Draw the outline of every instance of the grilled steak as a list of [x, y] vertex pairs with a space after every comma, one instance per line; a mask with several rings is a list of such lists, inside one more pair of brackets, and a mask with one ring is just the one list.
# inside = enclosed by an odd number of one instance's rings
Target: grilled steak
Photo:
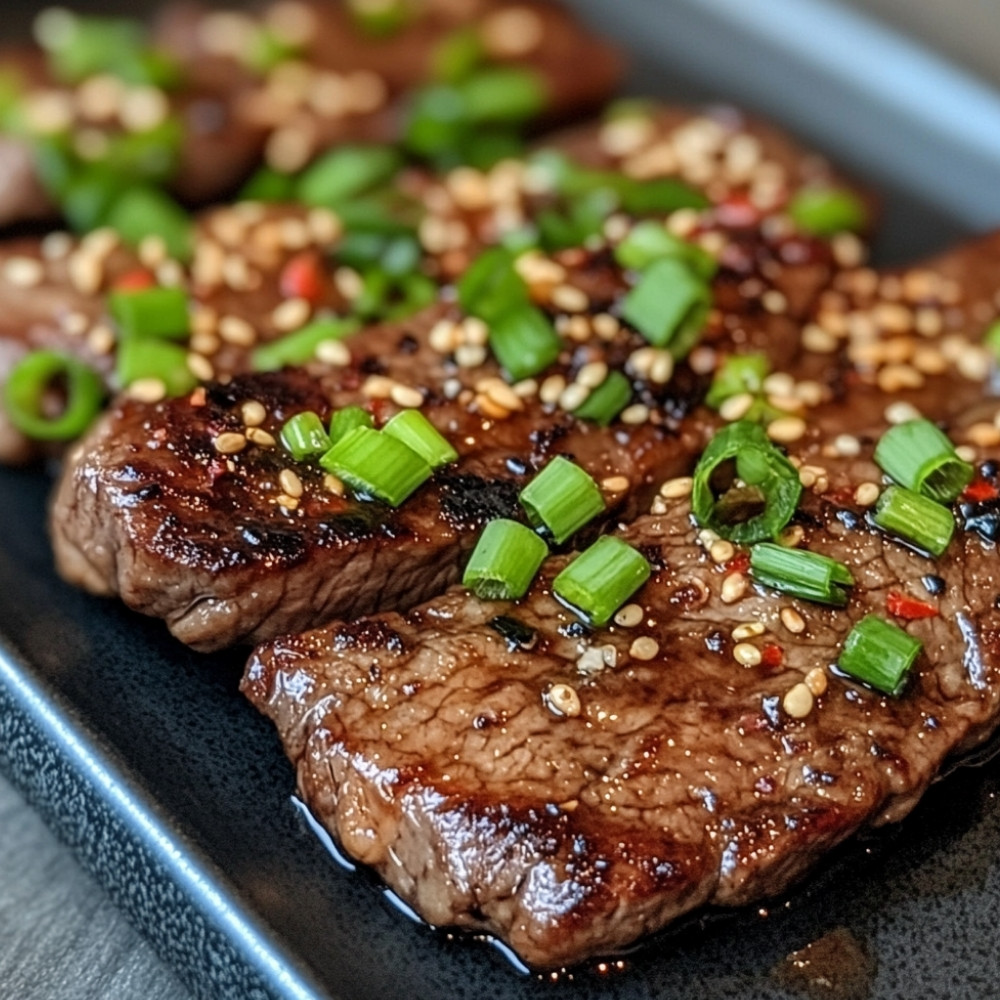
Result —
[[[591, 35], [565, 9], [536, 0], [512, 4], [499, 0], [476, 0], [460, 10], [430, 3], [388, 30], [367, 30], [363, 14], [347, 2], [270, 4], [256, 14], [212, 11], [185, 4], [164, 11], [147, 43], [176, 62], [177, 79], [158, 91], [181, 126], [180, 145], [163, 151], [176, 159], [169, 181], [171, 189], [186, 203], [203, 204], [231, 193], [261, 160], [284, 172], [298, 170], [324, 149], [347, 142], [392, 142], [400, 139], [414, 91], [436, 79], [435, 52], [470, 18], [477, 18], [483, 59], [488, 65], [523, 68], [536, 76], [541, 90], [538, 117], [554, 121], [586, 112], [611, 94], [620, 76], [620, 61], [611, 48]], [[51, 69], [43, 51], [26, 48], [0, 53], [0, 68], [16, 82], [28, 110], [17, 130], [0, 135], [0, 161], [8, 168], [0, 192], [0, 224], [53, 217], [59, 213], [39, 179], [35, 141], [65, 134], [78, 143], [151, 129], [149, 123], [128, 110], [149, 95], [131, 100], [128, 87], [105, 75], [100, 95], [92, 72], [70, 85]], [[163, 172], [158, 166], [154, 177], [136, 179], [161, 181]], [[580, 63], [589, 66], [586, 75], [575, 71]], [[81, 158], [87, 163], [101, 156], [89, 153]]]

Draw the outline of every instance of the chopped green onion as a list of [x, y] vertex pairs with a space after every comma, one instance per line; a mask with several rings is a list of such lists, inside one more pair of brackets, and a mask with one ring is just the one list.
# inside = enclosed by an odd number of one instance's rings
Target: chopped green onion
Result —
[[[105, 394], [104, 385], [99, 375], [83, 363], [69, 356], [43, 349], [27, 354], [11, 370], [3, 389], [3, 405], [12, 424], [30, 438], [47, 441], [67, 441], [79, 437], [98, 414]], [[45, 399], [48, 389], [57, 385], [65, 392], [65, 401], [59, 413], [51, 416], [45, 412]]]
[[548, 546], [537, 534], [518, 522], [501, 518], [489, 522], [484, 529], [468, 562], [463, 577], [463, 584], [482, 600], [517, 600], [525, 594], [548, 553]]
[[110, 137], [105, 153], [98, 162], [100, 166], [121, 179], [162, 183], [174, 174], [183, 137], [181, 121], [173, 116], [150, 129], [134, 132], [126, 132]]
[[481, 69], [457, 85], [463, 96], [467, 118], [473, 123], [519, 122], [532, 118], [545, 108], [547, 99], [545, 83], [538, 73], [526, 68], [513, 66]]
[[632, 384], [626, 376], [618, 371], [612, 370], [600, 385], [593, 389], [585, 401], [573, 411], [574, 416], [592, 421], [602, 426], [609, 425], [631, 401], [633, 392]]
[[76, 174], [57, 196], [63, 213], [74, 231], [84, 233], [101, 226], [107, 218], [110, 210], [121, 192], [121, 179], [100, 166], [94, 166]]
[[489, 321], [518, 306], [528, 304], [529, 297], [527, 285], [514, 266], [514, 255], [504, 247], [493, 247], [481, 253], [466, 270], [457, 283], [458, 301], [465, 312]]
[[252, 353], [251, 357], [253, 369], [257, 371], [274, 371], [289, 366], [300, 365], [312, 360], [319, 345], [327, 340], [341, 340], [355, 332], [359, 326], [358, 321], [351, 319], [318, 320], [283, 337], [257, 347]]
[[392, 289], [393, 282], [388, 274], [380, 267], [372, 267], [361, 274], [361, 287], [360, 292], [353, 300], [351, 304], [351, 310], [354, 315], [364, 319], [374, 319], [382, 314], [388, 302]]
[[297, 198], [309, 205], [333, 207], [344, 201], [355, 197], [389, 180], [401, 166], [401, 157], [397, 150], [388, 146], [342, 146], [322, 157], [304, 171], [297, 183]]
[[248, 180], [238, 194], [238, 201], [254, 201], [275, 203], [291, 201], [295, 198], [296, 179], [291, 175], [266, 166], [258, 169]]
[[802, 489], [798, 471], [772, 443], [759, 425], [743, 419], [722, 428], [712, 439], [700, 458], [693, 475], [691, 510], [699, 524], [734, 542], [748, 544], [775, 537], [787, 524], [795, 512]]
[[730, 355], [716, 371], [711, 385], [705, 399], [706, 405], [716, 409], [729, 398], [746, 393], [755, 394], [762, 392], [763, 382], [770, 370], [769, 360], [762, 352], [742, 355]]
[[35, 23], [35, 36], [41, 46], [46, 50], [53, 72], [60, 79], [72, 84], [102, 72], [116, 73], [116, 66], [122, 59], [141, 49], [145, 41], [145, 33], [139, 22], [126, 19], [77, 15], [61, 8], [50, 8], [41, 13]]
[[163, 383], [167, 396], [177, 396], [185, 394], [197, 385], [197, 380], [188, 367], [187, 360], [187, 351], [185, 347], [165, 340], [139, 337], [125, 339], [118, 345], [116, 372], [118, 382], [124, 388], [141, 379], [156, 379]]
[[991, 353], [995, 363], [1000, 362], [1000, 321], [995, 321], [986, 330], [983, 337], [983, 344]]
[[704, 209], [710, 205], [709, 199], [697, 189], [676, 178], [658, 178], [642, 181], [626, 177], [619, 185], [622, 210], [631, 215], [658, 214], [666, 215], [682, 208]]
[[383, 433], [398, 438], [420, 456], [433, 468], [455, 461], [459, 455], [449, 441], [443, 437], [440, 433], [419, 409], [405, 409], [393, 416], [382, 428]]
[[328, 451], [331, 445], [331, 441], [319, 416], [314, 411], [305, 411], [290, 417], [283, 425], [280, 434], [282, 444], [295, 460], [302, 461]]
[[149, 236], [157, 236], [162, 239], [170, 256], [185, 261], [190, 255], [192, 247], [192, 223], [190, 217], [176, 202], [163, 192], [152, 188], [137, 187], [126, 191], [111, 205], [106, 221], [111, 228], [115, 229], [126, 243], [136, 246]]
[[781, 592], [812, 601], [842, 607], [848, 599], [844, 588], [852, 586], [855, 581], [849, 570], [843, 563], [821, 554], [762, 542], [753, 546], [750, 552], [750, 566], [752, 575], [757, 582]]
[[242, 56], [247, 67], [260, 74], [266, 74], [282, 63], [292, 58], [301, 50], [301, 46], [291, 43], [274, 31], [261, 26], [254, 33]]
[[700, 247], [674, 235], [662, 223], [651, 220], [645, 220], [636, 224], [615, 248], [614, 252], [617, 262], [623, 267], [641, 271], [657, 260], [668, 257], [684, 260], [694, 272], [707, 281], [713, 277], [718, 266], [714, 257]]
[[562, 340], [547, 317], [538, 309], [528, 304], [509, 310], [493, 321], [489, 334], [489, 344], [499, 362], [510, 377], [515, 382], [538, 374], [558, 358], [562, 345]]
[[406, 0], [389, 0], [379, 3], [372, 3], [367, 0], [349, 0], [348, 9], [357, 27], [368, 36], [375, 38], [386, 38], [397, 34], [407, 25], [413, 16], [412, 5]]
[[554, 594], [596, 626], [604, 626], [623, 603], [648, 579], [651, 573], [650, 563], [638, 551], [620, 539], [612, 536], [603, 536], [575, 559], [556, 576], [552, 585]]
[[437, 160], [446, 160], [453, 157], [468, 141], [471, 128], [468, 118], [467, 103], [462, 93], [453, 85], [432, 85], [422, 89], [415, 95], [405, 133], [405, 143], [408, 149], [417, 154]]
[[320, 459], [320, 464], [349, 485], [359, 494], [377, 498], [396, 508], [430, 477], [431, 469], [424, 459], [397, 438], [366, 427], [357, 427], [333, 445]]
[[955, 528], [955, 520], [951, 509], [915, 492], [899, 486], [889, 486], [879, 498], [873, 516], [876, 525], [886, 531], [902, 538], [934, 556], [940, 556], [950, 544]]
[[335, 411], [331, 417], [329, 435], [331, 444], [338, 442], [356, 428], [360, 427], [373, 428], [373, 419], [371, 413], [359, 406], [353, 405]]
[[187, 338], [189, 331], [188, 295], [183, 289], [170, 287], [154, 287], [140, 290], [111, 292], [108, 300], [110, 312], [125, 337], [181, 340]]
[[623, 304], [623, 316], [653, 345], [667, 348], [675, 358], [685, 357], [698, 339], [712, 304], [712, 297], [710, 287], [682, 261], [672, 258], [662, 258], [649, 265], [638, 283], [626, 297]]
[[380, 256], [380, 266], [389, 275], [395, 277], [401, 277], [415, 272], [421, 260], [422, 252], [419, 241], [413, 236], [407, 234], [394, 237], [388, 240]]
[[858, 196], [847, 190], [838, 188], [816, 188], [802, 188], [787, 205], [787, 213], [801, 229], [818, 236], [829, 236], [845, 230], [855, 231], [860, 230], [868, 223], [866, 205]]
[[438, 287], [436, 283], [425, 275], [420, 273], [414, 273], [401, 277], [397, 282], [397, 289], [400, 294], [400, 298], [387, 312], [387, 318], [405, 318], [437, 301], [438, 297]]
[[837, 664], [844, 673], [888, 695], [898, 696], [904, 688], [907, 676], [923, 645], [921, 641], [911, 636], [901, 628], [870, 613], [853, 627], [846, 639]]
[[446, 83], [458, 83], [468, 78], [484, 59], [485, 51], [480, 35], [473, 27], [463, 27], [454, 31], [443, 39], [433, 52], [431, 61], [434, 77]]
[[897, 483], [941, 503], [950, 503], [968, 486], [974, 475], [973, 465], [959, 458], [952, 443], [944, 433], [928, 420], [914, 419], [892, 427], [884, 433], [875, 449], [874, 461]]
[[557, 456], [521, 491], [519, 499], [533, 525], [546, 527], [559, 545], [605, 509], [605, 503], [597, 483], [584, 469], [562, 456]]

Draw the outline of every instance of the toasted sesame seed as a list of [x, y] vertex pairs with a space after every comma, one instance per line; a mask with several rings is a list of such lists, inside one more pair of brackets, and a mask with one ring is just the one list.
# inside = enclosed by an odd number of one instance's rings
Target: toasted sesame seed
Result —
[[496, 401], [488, 395], [484, 393], [480, 393], [475, 396], [475, 402], [476, 408], [485, 416], [497, 420], [505, 420], [510, 416], [512, 411]]
[[662, 385], [670, 381], [674, 371], [675, 363], [671, 354], [664, 350], [658, 351], [654, 350], [654, 355], [648, 373], [648, 377], [651, 382]]
[[511, 386], [514, 393], [521, 399], [529, 399], [538, 394], [538, 384], [536, 380], [532, 378], [527, 378], [516, 383]]
[[813, 695], [818, 697], [826, 692], [828, 685], [828, 678], [825, 670], [821, 667], [814, 667], [806, 674], [805, 683]]
[[542, 383], [539, 390], [539, 397], [544, 404], [553, 404], [557, 402], [566, 387], [566, 380], [564, 376], [556, 374], [547, 377]]
[[804, 538], [805, 533], [804, 528], [800, 525], [790, 525], [781, 532], [778, 538], [778, 543], [784, 547], [793, 548], [801, 544]]
[[608, 313], [600, 313], [592, 317], [591, 324], [595, 332], [600, 339], [608, 341], [613, 340], [617, 335], [620, 330], [620, 324], [617, 318]]
[[480, 36], [484, 45], [492, 56], [501, 59], [519, 58], [527, 55], [539, 47], [544, 37], [545, 29], [543, 20], [535, 10], [526, 6], [510, 6], [501, 8], [484, 16], [480, 29]]
[[275, 501], [277, 505], [288, 510], [293, 511], [297, 509], [300, 503], [299, 498], [283, 493], [277, 496]]
[[40, 245], [41, 254], [47, 260], [59, 260], [65, 258], [72, 250], [74, 242], [70, 234], [64, 231], [54, 231], [43, 238]]
[[166, 386], [161, 379], [151, 377], [138, 379], [129, 384], [125, 391], [126, 395], [135, 400], [146, 403], [157, 403], [166, 397]]
[[130, 132], [143, 132], [151, 130], [165, 121], [170, 111], [169, 103], [165, 94], [156, 87], [148, 86], [128, 88], [122, 96], [117, 110], [122, 125]]
[[620, 421], [627, 425], [640, 425], [647, 422], [650, 416], [650, 410], [645, 404], [637, 403], [629, 406], [624, 409], [619, 416]]
[[964, 461], [973, 462], [976, 460], [976, 453], [974, 448], [968, 445], [963, 445], [956, 447], [955, 451], [957, 456]]
[[654, 123], [647, 116], [626, 116], [608, 121], [600, 129], [599, 142], [603, 150], [610, 155], [619, 158], [634, 154], [651, 139], [655, 131]]
[[434, 324], [428, 336], [428, 340], [432, 349], [442, 354], [449, 354], [460, 344], [458, 324], [448, 319], [443, 319]]
[[922, 417], [919, 411], [913, 404], [900, 400], [892, 403], [887, 406], [884, 412], [884, 416], [887, 422], [891, 424], [900, 424]]
[[277, 443], [273, 435], [259, 427], [247, 427], [246, 436], [249, 441], [261, 447], [274, 447]]
[[734, 603], [742, 599], [746, 593], [748, 588], [748, 581], [746, 576], [740, 572], [734, 572], [727, 575], [723, 580], [720, 595], [723, 603], [728, 604]]
[[575, 381], [579, 384], [591, 389], [598, 387], [604, 382], [608, 375], [608, 365], [602, 361], [594, 361], [583, 365], [577, 373]]
[[703, 528], [697, 532], [697, 538], [700, 545], [707, 550], [716, 541], [721, 537], [711, 528]]
[[807, 428], [806, 422], [800, 417], [791, 416], [777, 418], [769, 423], [767, 427], [767, 435], [771, 440], [781, 443], [790, 443], [800, 440], [805, 433]]
[[629, 651], [631, 656], [636, 659], [646, 661], [651, 660], [658, 655], [660, 648], [659, 643], [653, 638], [649, 636], [639, 636], [632, 643]]
[[468, 368], [478, 367], [484, 363], [487, 357], [487, 351], [484, 346], [475, 344], [463, 344], [455, 350], [454, 354], [456, 363], [461, 367]]
[[315, 242], [321, 246], [332, 243], [339, 238], [342, 232], [342, 227], [340, 219], [334, 212], [324, 208], [314, 208], [309, 211], [307, 218], [307, 224]]
[[85, 313], [77, 311], [72, 311], [62, 315], [61, 321], [61, 325], [64, 332], [71, 336], [80, 336], [87, 331], [89, 324], [89, 319]]
[[349, 348], [342, 341], [334, 339], [326, 339], [318, 343], [314, 351], [315, 357], [325, 364], [336, 366], [344, 366], [350, 363], [351, 357]]
[[623, 492], [629, 488], [629, 479], [621, 474], [603, 479], [601, 483], [602, 488], [607, 492], [618, 493]]
[[209, 381], [214, 378], [215, 372], [212, 363], [204, 356], [195, 352], [189, 352], [186, 358], [187, 367], [192, 374], [200, 381]]
[[691, 494], [693, 483], [693, 478], [689, 476], [682, 476], [673, 478], [665, 481], [660, 487], [659, 492], [662, 497], [669, 499], [678, 499], [686, 497]]
[[252, 325], [246, 320], [240, 317], [232, 315], [225, 315], [218, 322], [218, 332], [221, 338], [228, 343], [238, 346], [248, 347], [253, 345], [257, 339], [257, 335]]
[[811, 380], [804, 380], [795, 384], [794, 391], [794, 396], [805, 405], [810, 407], [819, 405], [828, 394], [828, 390], [818, 382]]
[[241, 416], [244, 424], [248, 427], [258, 427], [263, 423], [267, 416], [267, 412], [263, 404], [256, 400], [248, 400], [241, 405]]
[[753, 621], [743, 623], [735, 627], [732, 631], [731, 636], [734, 641], [739, 642], [762, 635], [766, 630], [765, 626], [762, 622]]
[[923, 374], [909, 364], [893, 363], [881, 368], [876, 376], [877, 385], [883, 392], [892, 393], [909, 388], [918, 388], [922, 386], [925, 380]]
[[761, 296], [761, 302], [767, 312], [774, 314], [779, 314], [784, 313], [787, 309], [788, 304], [785, 295], [776, 289], [770, 289]]
[[97, 355], [108, 355], [115, 346], [115, 335], [111, 327], [103, 323], [97, 323], [89, 332], [87, 336], [87, 347]]
[[568, 684], [562, 683], [557, 683], [552, 685], [544, 695], [544, 702], [553, 714], [569, 717], [575, 717], [580, 715], [582, 708], [579, 696], [576, 690]]
[[657, 516], [665, 514], [667, 511], [667, 504], [660, 496], [656, 496], [651, 503], [650, 508], [650, 513]]
[[762, 659], [762, 655], [759, 649], [750, 643], [746, 642], [742, 642], [735, 645], [733, 651], [733, 656], [736, 661], [742, 665], [747, 666], [755, 666], [760, 664]]
[[26, 288], [38, 286], [43, 280], [45, 272], [44, 266], [41, 261], [31, 257], [21, 256], [15, 256], [8, 259], [3, 266], [3, 275], [6, 281], [18, 287]]
[[343, 482], [337, 477], [331, 473], [326, 473], [323, 478], [323, 485], [325, 490], [330, 493], [337, 496], [343, 496], [345, 493], [345, 487]]
[[421, 406], [424, 400], [423, 395], [419, 389], [399, 383], [395, 383], [390, 390], [390, 399], [400, 407], [414, 408]]
[[564, 284], [554, 288], [551, 294], [551, 303], [558, 309], [572, 313], [581, 313], [589, 307], [589, 299], [583, 291], [573, 286]]
[[89, 296], [95, 294], [100, 288], [104, 278], [104, 270], [102, 260], [92, 253], [85, 252], [81, 247], [68, 258], [67, 267], [69, 279], [74, 288], [82, 294]]
[[762, 388], [768, 395], [782, 397], [789, 397], [795, 394], [795, 380], [789, 373], [783, 372], [775, 372], [766, 376], [762, 384]]
[[843, 457], [855, 457], [860, 454], [861, 448], [860, 442], [855, 436], [848, 434], [840, 434], [833, 440], [833, 447], [836, 454]]
[[786, 606], [781, 609], [779, 615], [780, 619], [785, 628], [794, 634], [800, 634], [805, 631], [806, 625], [805, 621], [799, 612], [790, 606]]
[[838, 348], [838, 339], [822, 327], [816, 324], [807, 324], [802, 330], [802, 344], [807, 350], [817, 353], [832, 353]]
[[493, 402], [509, 411], [520, 411], [524, 409], [524, 403], [520, 396], [509, 385], [499, 378], [492, 378], [483, 381], [479, 387]]
[[273, 132], [267, 142], [265, 149], [265, 158], [268, 165], [279, 172], [294, 173], [306, 165], [313, 153], [314, 137], [310, 130], [297, 121], [296, 124], [280, 128]]
[[585, 386], [576, 383], [572, 383], [564, 389], [559, 398], [559, 406], [567, 412], [571, 412], [581, 406], [586, 400], [590, 394], [590, 390]]
[[984, 349], [970, 345], [967, 349], [960, 354], [956, 361], [956, 367], [962, 376], [973, 381], [984, 381], [989, 375], [993, 362], [988, 351]]
[[785, 695], [782, 704], [784, 711], [793, 718], [800, 719], [809, 715], [814, 706], [814, 699], [812, 691], [805, 683], [800, 683], [793, 686]]
[[712, 561], [718, 564], [723, 564], [732, 559], [735, 553], [735, 549], [731, 542], [725, 539], [720, 539], [712, 543], [709, 550], [709, 554]]
[[216, 451], [222, 454], [235, 454], [240, 452], [245, 448], [247, 441], [246, 437], [243, 433], [235, 432], [223, 432], [216, 437], [213, 443]]
[[723, 401], [719, 409], [719, 413], [723, 420], [729, 422], [738, 421], [747, 414], [754, 403], [754, 397], [749, 393], [740, 393]]
[[272, 311], [271, 320], [276, 329], [285, 332], [302, 327], [308, 320], [311, 313], [311, 305], [306, 299], [297, 297], [285, 300]]
[[970, 443], [979, 447], [992, 447], [1000, 443], [1000, 430], [992, 423], [978, 422], [968, 427], [965, 431], [965, 436]]
[[296, 472], [289, 468], [283, 468], [279, 474], [279, 484], [284, 493], [288, 496], [298, 498], [302, 496], [304, 488], [300, 478]]
[[636, 603], [630, 603], [623, 606], [614, 616], [614, 622], [621, 627], [629, 628], [637, 626], [642, 620], [644, 613], [642, 606]]

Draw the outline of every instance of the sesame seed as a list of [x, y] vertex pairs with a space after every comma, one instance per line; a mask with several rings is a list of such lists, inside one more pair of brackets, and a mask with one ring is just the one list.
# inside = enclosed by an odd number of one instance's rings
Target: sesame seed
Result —
[[69, 336], [80, 336], [87, 331], [89, 320], [85, 313], [76, 311], [73, 311], [63, 314], [61, 321], [62, 328]]
[[559, 399], [566, 386], [566, 380], [564, 376], [556, 374], [547, 377], [542, 383], [539, 390], [539, 397], [544, 404], [555, 404]]
[[720, 539], [712, 543], [709, 550], [709, 554], [712, 561], [718, 564], [723, 564], [732, 559], [735, 553], [734, 545], [726, 539]]
[[627, 477], [619, 475], [606, 478], [602, 480], [601, 485], [603, 489], [609, 492], [618, 493], [623, 492], [629, 488], [629, 481]]
[[345, 492], [345, 487], [343, 482], [337, 477], [331, 473], [326, 473], [323, 478], [323, 485], [325, 490], [330, 493], [337, 496], [343, 496]]
[[283, 493], [277, 496], [275, 501], [277, 505], [290, 511], [293, 511], [297, 509], [299, 505], [299, 498]]
[[163, 381], [157, 378], [141, 378], [130, 383], [125, 392], [128, 397], [144, 403], [157, 403], [166, 397], [166, 387]]
[[142, 86], [127, 89], [121, 99], [117, 110], [121, 122], [125, 129], [132, 132], [143, 132], [151, 130], [165, 121], [170, 111], [169, 103], [164, 93], [156, 87], [148, 86]]
[[604, 382], [608, 375], [608, 365], [602, 361], [594, 361], [583, 365], [577, 373], [575, 381], [579, 384], [591, 389], [597, 388]]
[[667, 506], [665, 502], [661, 497], [657, 496], [652, 500], [650, 507], [650, 513], [657, 516], [665, 514], [667, 511]]
[[682, 476], [673, 478], [666, 481], [660, 486], [659, 492], [661, 496], [667, 499], [678, 499], [686, 497], [691, 494], [693, 483], [693, 478], [689, 476]]
[[719, 413], [723, 420], [732, 422], [742, 419], [754, 404], [754, 397], [749, 393], [739, 393], [723, 401], [719, 408]]
[[860, 441], [852, 435], [848, 434], [840, 434], [833, 440], [833, 447], [836, 454], [845, 457], [855, 457], [860, 454], [861, 447]]
[[218, 332], [222, 339], [228, 343], [238, 346], [248, 347], [253, 345], [257, 338], [256, 332], [251, 324], [243, 318], [232, 315], [225, 315], [218, 322]]
[[3, 266], [3, 275], [6, 281], [15, 286], [24, 288], [35, 287], [43, 281], [45, 272], [44, 266], [41, 261], [31, 257], [21, 256], [15, 256], [8, 259]]
[[959, 445], [955, 450], [957, 456], [964, 461], [973, 462], [976, 460], [976, 454], [975, 449], [968, 445]]
[[259, 427], [252, 426], [247, 428], [246, 433], [247, 440], [261, 447], [273, 447], [277, 444], [274, 436]]
[[558, 309], [572, 313], [581, 313], [589, 307], [589, 299], [583, 291], [573, 286], [564, 284], [554, 288], [551, 294], [551, 302]]
[[790, 525], [781, 532], [778, 538], [778, 543], [784, 547], [793, 548], [801, 544], [805, 534], [804, 528], [800, 525]]
[[973, 381], [984, 381], [989, 375], [993, 363], [988, 350], [974, 347], [970, 345], [957, 359], [956, 366], [959, 372], [966, 378]]
[[832, 353], [837, 349], [838, 343], [837, 338], [822, 327], [816, 324], [807, 324], [802, 330], [802, 344], [807, 350], [817, 353]]
[[807, 428], [806, 422], [800, 417], [790, 416], [777, 418], [769, 423], [767, 427], [767, 435], [771, 440], [781, 443], [792, 443], [802, 438]]
[[82, 247], [69, 257], [67, 265], [69, 279], [74, 288], [82, 294], [88, 296], [96, 294], [103, 282], [104, 274], [102, 261], [96, 255], [84, 251]]
[[586, 401], [591, 391], [585, 386], [578, 383], [572, 383], [564, 389], [559, 398], [559, 406], [564, 410], [571, 412], [581, 406]]
[[339, 217], [329, 209], [319, 208], [314, 208], [309, 211], [307, 218], [307, 224], [315, 242], [321, 246], [332, 243], [339, 238], [342, 232], [342, 227]]
[[728, 604], [734, 603], [742, 599], [748, 588], [748, 582], [747, 577], [742, 573], [738, 572], [734, 572], [727, 575], [723, 580], [720, 595], [723, 603]]
[[783, 293], [775, 289], [770, 289], [761, 296], [761, 302], [765, 310], [773, 314], [781, 314], [787, 310], [787, 300]]
[[766, 630], [764, 623], [754, 621], [740, 624], [733, 629], [731, 635], [734, 641], [739, 642], [762, 635]]
[[113, 330], [106, 324], [100, 323], [94, 326], [89, 332], [87, 336], [87, 345], [90, 350], [99, 355], [106, 355], [110, 353], [114, 347], [115, 343], [115, 335]]
[[442, 354], [450, 354], [460, 343], [458, 325], [449, 319], [441, 319], [434, 325], [429, 333], [428, 340], [432, 349]]
[[828, 685], [828, 678], [825, 670], [821, 667], [814, 667], [806, 674], [805, 683], [813, 695], [818, 697], [826, 692]]
[[618, 417], [623, 423], [629, 425], [639, 425], [645, 423], [649, 420], [650, 414], [649, 408], [645, 404], [637, 403], [629, 406], [624, 409]]
[[314, 138], [310, 131], [298, 124], [277, 129], [269, 138], [265, 148], [265, 158], [268, 165], [276, 170], [287, 173], [294, 173], [306, 165], [313, 153]]
[[271, 320], [276, 329], [286, 332], [302, 327], [308, 320], [311, 313], [311, 305], [305, 298], [291, 298], [284, 301], [272, 311]]
[[992, 447], [1000, 443], [1000, 430], [992, 423], [982, 422], [978, 422], [966, 428], [965, 435], [969, 442], [979, 447]]
[[70, 235], [63, 231], [56, 231], [46, 235], [42, 240], [40, 246], [42, 256], [47, 260], [57, 260], [62, 259], [68, 255], [72, 249], [74, 241]]
[[504, 59], [525, 57], [540, 45], [544, 37], [544, 23], [536, 11], [526, 6], [509, 6], [497, 10], [487, 15], [481, 23], [480, 34], [483, 44], [494, 58]]
[[349, 348], [342, 341], [334, 339], [326, 339], [318, 343], [314, 351], [315, 357], [325, 364], [336, 366], [344, 366], [350, 363], [351, 358]]
[[524, 409], [524, 404], [522, 399], [509, 385], [499, 378], [492, 378], [483, 381], [478, 388], [488, 396], [493, 402], [509, 411], [520, 411]]
[[398, 383], [392, 385], [389, 395], [392, 401], [401, 407], [415, 408], [421, 406], [424, 398], [422, 393], [416, 388]]
[[656, 640], [648, 636], [639, 636], [632, 643], [629, 651], [631, 656], [636, 659], [646, 661], [651, 660], [658, 655], [660, 649], [659, 644]]
[[600, 313], [592, 317], [591, 324], [595, 332], [600, 339], [607, 341], [613, 340], [617, 335], [620, 330], [620, 323], [615, 317], [607, 313]]
[[582, 708], [579, 696], [576, 690], [568, 684], [562, 683], [552, 684], [544, 696], [544, 701], [549, 710], [555, 714], [567, 717], [575, 717], [580, 715]]
[[235, 454], [240, 452], [245, 448], [247, 441], [246, 437], [243, 433], [235, 432], [223, 432], [216, 437], [213, 443], [216, 451], [222, 454]]
[[797, 635], [805, 631], [806, 625], [805, 621], [799, 612], [792, 607], [786, 606], [781, 609], [779, 616], [782, 623], [787, 630]]
[[911, 403], [904, 401], [897, 401], [888, 405], [884, 411], [884, 416], [887, 422], [895, 425], [904, 423], [921, 417], [920, 412]]
[[735, 645], [733, 651], [733, 658], [739, 663], [744, 666], [755, 666], [760, 664], [762, 659], [762, 655], [759, 649], [750, 643], [746, 642], [742, 642]]
[[805, 683], [800, 683], [793, 686], [785, 695], [782, 703], [784, 711], [793, 718], [800, 719], [809, 715], [814, 705], [813, 693]]
[[484, 346], [475, 344], [463, 344], [455, 350], [454, 354], [456, 363], [461, 367], [468, 368], [478, 367], [484, 363], [487, 357], [487, 351]]
[[673, 374], [675, 364], [673, 356], [668, 351], [654, 351], [654, 355], [648, 373], [649, 380], [656, 384], [665, 384], [670, 381]]
[[[166, 244], [162, 237], [156, 234], [152, 234], [143, 238], [140, 242], [138, 252], [141, 263], [145, 266], [151, 268], [156, 268], [163, 264], [168, 257], [168, 252]], [[212, 247], [219, 251], [221, 263], [221, 251], [214, 243], [207, 246]], [[199, 246], [199, 250], [204, 249]]]
[[279, 474], [279, 484], [285, 495], [295, 498], [301, 497], [303, 493], [303, 485], [300, 478], [295, 471], [289, 468], [283, 468]]
[[258, 427], [263, 423], [267, 416], [267, 412], [263, 404], [256, 400], [250, 400], [243, 403], [241, 407], [241, 416], [244, 423], [247, 427]]
[[615, 623], [622, 627], [629, 628], [637, 626], [642, 620], [644, 613], [642, 606], [635, 603], [630, 603], [625, 605], [615, 614], [614, 619]]
[[923, 374], [909, 364], [895, 363], [887, 365], [878, 372], [876, 378], [878, 386], [883, 392], [892, 393], [905, 389], [922, 387], [925, 380]]
[[190, 372], [200, 381], [209, 381], [215, 376], [214, 368], [209, 359], [198, 353], [192, 352], [187, 355], [186, 360], [187, 366]]
[[498, 403], [488, 395], [484, 393], [480, 393], [475, 396], [475, 404], [478, 410], [485, 416], [495, 420], [505, 420], [511, 415], [511, 411], [506, 407]]

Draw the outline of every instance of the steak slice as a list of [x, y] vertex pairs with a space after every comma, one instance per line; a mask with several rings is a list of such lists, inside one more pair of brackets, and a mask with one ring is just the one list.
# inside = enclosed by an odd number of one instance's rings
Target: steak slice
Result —
[[[370, 866], [430, 924], [484, 930], [502, 939], [531, 967], [555, 967], [614, 952], [702, 904], [741, 905], [781, 892], [831, 848], [864, 826], [899, 820], [911, 809], [948, 756], [984, 740], [1000, 717], [1000, 613], [996, 608], [996, 550], [975, 534], [962, 534], [942, 559], [928, 560], [854, 518], [845, 526], [844, 507], [808, 496], [800, 516], [806, 547], [846, 562], [857, 581], [846, 609], [837, 611], [751, 586], [735, 600], [722, 587], [730, 573], [708, 556], [681, 500], [660, 516], [641, 517], [621, 533], [654, 564], [654, 576], [635, 596], [635, 625], [588, 630], [550, 594], [550, 582], [567, 558], [554, 557], [522, 602], [480, 602], [459, 586], [411, 611], [345, 621], [303, 635], [278, 638], [254, 652], [243, 680], [244, 693], [276, 724], [310, 810], [350, 855]], [[891, 590], [930, 602], [933, 618], [900, 623], [924, 644], [905, 694], [890, 699], [831, 670], [850, 627], [869, 611], [884, 616]], [[850, 475], [858, 483], [870, 475], [863, 462]], [[934, 577], [934, 597], [921, 584]]]

